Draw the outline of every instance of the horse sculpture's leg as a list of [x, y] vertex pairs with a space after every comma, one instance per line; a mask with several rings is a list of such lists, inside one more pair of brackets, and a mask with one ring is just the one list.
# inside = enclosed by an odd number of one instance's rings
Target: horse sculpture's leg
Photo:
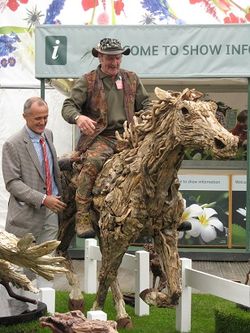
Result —
[[123, 297], [118, 281], [117, 277], [112, 283], [111, 285], [111, 289], [114, 301], [117, 314], [116, 320], [118, 325], [118, 328], [131, 328], [133, 327], [132, 322], [130, 318], [125, 309], [125, 303]]
[[181, 284], [180, 265], [180, 261], [178, 251], [178, 232], [173, 229], [169, 233], [161, 232], [158, 237], [156, 237], [155, 241], [156, 251], [160, 256], [163, 266], [163, 270], [168, 278], [166, 281], [167, 286], [167, 290], [170, 302], [173, 305], [177, 305], [179, 298], [181, 294]]
[[75, 234], [74, 228], [75, 222], [75, 216], [73, 216], [65, 220], [60, 222], [60, 224], [58, 236], [58, 240], [62, 242], [58, 246], [57, 250], [63, 254], [61, 255], [67, 255], [67, 251]]
[[69, 295], [69, 300], [68, 302], [69, 310], [84, 310], [84, 301], [80, 286], [79, 278], [78, 277], [74, 270], [72, 262], [68, 254], [68, 249], [73, 238], [75, 234], [75, 217], [76, 209], [75, 196], [76, 186], [74, 181], [72, 181], [73, 177], [75, 174], [73, 169], [61, 171], [62, 193], [62, 199], [67, 205], [66, 209], [59, 215], [59, 227], [58, 238], [61, 242], [58, 247], [57, 250], [60, 254], [64, 256], [66, 260], [62, 263], [69, 271], [66, 275], [71, 291]]
[[[123, 319], [127, 318], [130, 322], [130, 317], [126, 313], [121, 300], [122, 296], [118, 285], [116, 281], [118, 270], [122, 261], [123, 257], [132, 241], [138, 238], [142, 226], [137, 219], [127, 218], [123, 225], [117, 225], [114, 221], [114, 228], [108, 230], [104, 227], [108, 220], [102, 220], [100, 234], [100, 247], [102, 254], [102, 262], [99, 274], [99, 285], [93, 309], [102, 309], [106, 298], [109, 287], [111, 286], [115, 292], [115, 299], [117, 299], [116, 307], [119, 309], [118, 319]], [[122, 327], [128, 327], [128, 323], [123, 320], [122, 322], [117, 323], [125, 326]]]
[[178, 239], [176, 230], [170, 230], [167, 232], [160, 232], [154, 237], [155, 250], [158, 254], [160, 258], [161, 264], [166, 275], [169, 278], [165, 281], [166, 285], [164, 292], [160, 292], [153, 289], [148, 289], [141, 292], [140, 296], [146, 303], [160, 307], [168, 307], [177, 305], [179, 298], [181, 294], [180, 275], [180, 262], [178, 253], [177, 242]]
[[73, 175], [73, 170], [61, 171], [62, 193], [62, 199], [67, 205], [66, 209], [61, 213], [59, 215], [59, 227], [58, 238], [61, 242], [58, 248], [59, 251], [63, 252], [67, 252], [69, 246], [75, 234], [75, 218], [76, 208], [75, 197], [76, 185], [72, 181]]
[[103, 309], [103, 308], [106, 298], [108, 290], [111, 285], [117, 277], [117, 275], [118, 269], [121, 263], [123, 256], [125, 252], [119, 253], [119, 255], [115, 255], [114, 257], [108, 256], [106, 256], [102, 251], [102, 262], [99, 274], [99, 285], [97, 293], [95, 302], [93, 306], [93, 310], [99, 309]]
[[111, 257], [112, 256], [106, 257], [108, 256], [102, 254], [102, 264], [100, 269], [99, 278], [99, 285], [95, 301], [92, 308], [94, 310], [103, 309], [109, 287], [111, 288], [116, 306], [117, 314], [117, 320], [118, 328], [127, 328], [132, 327], [132, 322], [129, 316], [125, 310], [125, 305], [123, 301], [123, 296], [120, 290], [117, 280], [117, 275], [118, 269], [121, 263], [125, 250], [117, 256]]

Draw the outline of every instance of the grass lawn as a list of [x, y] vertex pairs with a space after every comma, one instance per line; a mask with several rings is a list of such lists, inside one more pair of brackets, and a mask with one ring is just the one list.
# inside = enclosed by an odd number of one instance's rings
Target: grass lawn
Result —
[[[220, 307], [236, 307], [233, 303], [211, 295], [193, 294], [192, 299], [192, 328], [191, 333], [215, 333], [214, 314], [214, 309]], [[140, 333], [176, 333], [175, 326], [175, 309], [162, 309], [151, 307], [149, 316], [138, 317], [134, 315], [134, 308], [130, 306], [127, 306], [127, 311], [133, 320], [134, 328], [130, 330], [121, 329], [119, 332]], [[40, 327], [38, 321], [22, 324], [7, 326], [0, 326], [0, 333], [40, 333], [38, 332], [47, 333], [51, 333], [50, 329]], [[68, 312], [67, 304], [68, 302], [68, 292], [60, 291], [56, 291], [56, 312]], [[109, 293], [104, 311], [107, 312], [108, 320], [115, 320], [115, 312], [111, 296]], [[86, 311], [90, 310], [95, 296], [96, 295], [85, 295], [85, 305]]]

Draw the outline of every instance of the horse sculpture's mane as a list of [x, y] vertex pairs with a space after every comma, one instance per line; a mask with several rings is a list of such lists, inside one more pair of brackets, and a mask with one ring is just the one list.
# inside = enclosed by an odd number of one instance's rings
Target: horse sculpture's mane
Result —
[[[122, 135], [116, 132], [116, 137], [118, 141], [118, 150], [121, 151], [125, 149], [130, 149], [126, 152], [131, 156], [134, 152], [135, 156], [137, 150], [132, 149], [139, 147], [146, 135], [150, 133], [154, 133], [154, 138], [160, 138], [161, 134], [166, 132], [166, 128], [168, 128], [172, 123], [169, 118], [171, 117], [171, 112], [172, 108], [176, 106], [180, 101], [186, 100], [186, 102], [193, 101], [199, 99], [203, 94], [193, 89], [185, 89], [182, 93], [170, 91], [166, 92], [157, 87], [155, 89], [155, 93], [159, 100], [152, 100], [147, 110], [144, 110], [137, 112], [133, 119], [133, 122], [128, 125], [128, 121], [125, 121], [124, 126], [124, 131]], [[160, 143], [159, 150], [161, 150], [161, 145]], [[150, 137], [148, 141], [152, 140]]]
[[[150, 132], [156, 128], [157, 124], [160, 120], [164, 111], [164, 118], [167, 111], [168, 112], [170, 107], [176, 104], [177, 102], [183, 95], [178, 92], [169, 94], [169, 98], [167, 101], [166, 97], [161, 94], [159, 88], [156, 88], [155, 91], [158, 97], [164, 100], [153, 100], [149, 106], [148, 110], [142, 111], [137, 112], [133, 119], [133, 124], [132, 122], [129, 126], [127, 121], [125, 121], [124, 126], [124, 131], [122, 136], [117, 132], [117, 138], [120, 144], [120, 150], [125, 147], [126, 148], [136, 148], [140, 141], [144, 140], [145, 136]], [[174, 99], [173, 96], [179, 97]]]
[[[135, 174], [143, 173], [144, 177], [144, 193], [151, 197], [155, 195], [158, 179], [153, 176], [163, 163], [166, 163], [166, 157], [169, 151], [173, 151], [177, 145], [181, 146], [174, 152], [175, 158], [172, 153], [172, 160], [179, 160], [181, 164], [184, 151], [180, 144], [181, 140], [177, 133], [179, 124], [183, 118], [176, 116], [176, 109], [180, 103], [188, 107], [188, 104], [200, 98], [203, 94], [195, 90], [185, 89], [182, 93], [178, 92], [166, 91], [156, 88], [155, 93], [159, 100], [153, 100], [147, 110], [138, 112], [130, 125], [125, 121], [123, 135], [120, 135], [117, 131], [116, 135], [118, 142], [118, 149], [120, 153], [115, 155], [112, 159], [107, 161], [104, 169], [97, 181], [93, 192], [96, 196], [101, 193], [102, 199], [99, 195], [95, 198], [96, 207], [100, 205], [100, 201], [104, 199], [103, 195], [111, 191], [111, 188], [122, 180], [121, 169], [123, 169], [122, 174], [126, 175], [131, 172]], [[167, 175], [169, 179], [175, 178], [172, 173]], [[170, 171], [172, 170], [176, 173], [174, 167], [167, 167]], [[166, 174], [166, 169], [161, 172]], [[109, 170], [115, 171], [110, 173]], [[133, 183], [133, 178], [130, 182]]]

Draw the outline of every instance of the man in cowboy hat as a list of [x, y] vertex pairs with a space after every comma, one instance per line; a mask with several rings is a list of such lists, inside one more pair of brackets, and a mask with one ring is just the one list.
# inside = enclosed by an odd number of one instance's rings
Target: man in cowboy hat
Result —
[[129, 55], [131, 49], [122, 47], [119, 40], [111, 38], [103, 38], [96, 47], [92, 49], [92, 55], [99, 59], [99, 66], [94, 70], [84, 75], [77, 81], [72, 89], [70, 97], [65, 100], [62, 109], [62, 116], [69, 123], [77, 125], [81, 132], [81, 135], [78, 143], [76, 149], [81, 155], [80, 173], [77, 179], [76, 202], [77, 211], [76, 218], [76, 232], [79, 237], [87, 238], [95, 236], [91, 221], [92, 190], [96, 178], [106, 160], [112, 156], [116, 151], [116, 144], [115, 131], [123, 132], [123, 124], [126, 120], [131, 124], [135, 112], [147, 108], [150, 102], [148, 94], [138, 76], [133, 72], [122, 69], [120, 67], [122, 59], [122, 55]]

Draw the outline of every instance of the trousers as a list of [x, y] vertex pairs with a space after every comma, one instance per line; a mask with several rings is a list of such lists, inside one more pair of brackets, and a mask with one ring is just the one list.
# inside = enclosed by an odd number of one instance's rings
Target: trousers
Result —
[[117, 151], [116, 146], [116, 139], [113, 137], [106, 137], [99, 135], [90, 146], [87, 150], [82, 156], [81, 168], [77, 180], [76, 198], [75, 196], [77, 211], [88, 212], [89, 209], [92, 202], [92, 190], [96, 179], [98, 174], [101, 170], [105, 162]]

